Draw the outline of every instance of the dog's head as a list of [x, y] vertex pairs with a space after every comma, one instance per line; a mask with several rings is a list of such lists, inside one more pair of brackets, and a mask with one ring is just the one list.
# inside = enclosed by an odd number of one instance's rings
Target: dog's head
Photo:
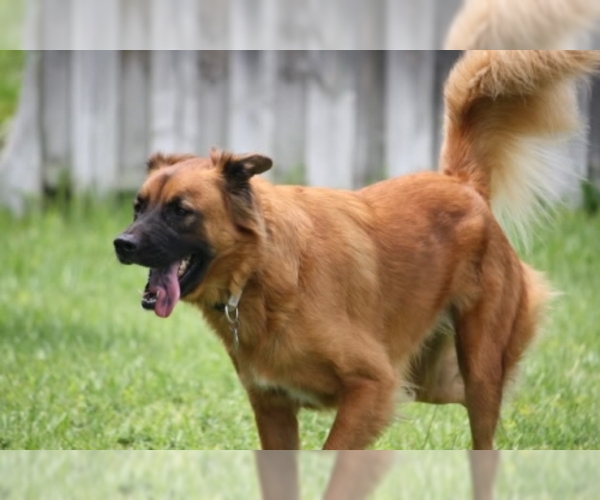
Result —
[[151, 269], [142, 300], [142, 307], [155, 311], [159, 317], [169, 317], [179, 299], [194, 292], [202, 283], [212, 262], [221, 255], [231, 251], [239, 241], [255, 236], [258, 224], [253, 192], [250, 181], [253, 176], [269, 169], [273, 163], [269, 158], [255, 154], [239, 155], [213, 150], [209, 158], [200, 158], [188, 155], [178, 156], [153, 155], [148, 162], [148, 176], [136, 197], [134, 204], [134, 222], [114, 240], [115, 251], [120, 262], [124, 264], [137, 264]]

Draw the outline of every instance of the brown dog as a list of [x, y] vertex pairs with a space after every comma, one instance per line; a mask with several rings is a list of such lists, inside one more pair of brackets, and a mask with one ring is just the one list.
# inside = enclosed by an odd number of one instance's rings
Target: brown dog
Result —
[[504, 389], [527, 345], [534, 337], [549, 290], [540, 276], [519, 260], [491, 210], [508, 213], [508, 219], [520, 224], [539, 200], [548, 201], [555, 184], [551, 182], [554, 166], [536, 157], [542, 139], [555, 143], [559, 134], [571, 132], [579, 124], [572, 80], [591, 72], [600, 61], [600, 55], [593, 52], [480, 51], [467, 53], [452, 71], [445, 89], [445, 136], [439, 173], [429, 172], [384, 181], [355, 192], [293, 186], [275, 186], [255, 176], [271, 168], [271, 159], [255, 154], [241, 156], [215, 151], [207, 158], [155, 155], [149, 162], [149, 175], [136, 198], [134, 223], [114, 241], [119, 261], [151, 268], [142, 305], [164, 318], [170, 315], [180, 297], [198, 307], [221, 338], [251, 401], [263, 449], [297, 449], [300, 445], [297, 414], [301, 408], [337, 408], [336, 418], [325, 444], [326, 449], [361, 449], [370, 445], [392, 420], [399, 392], [411, 392], [419, 402], [466, 404], [475, 449], [492, 449]]
[[[341, 451], [338, 456], [323, 500], [363, 500], [369, 496], [387, 471], [393, 461], [394, 452], [382, 451]], [[296, 452], [286, 451], [260, 451], [255, 453], [263, 500], [296, 500], [300, 498]], [[491, 500], [493, 496], [493, 487], [500, 453], [496, 451], [469, 451], [473, 489], [473, 499], [478, 500]]]

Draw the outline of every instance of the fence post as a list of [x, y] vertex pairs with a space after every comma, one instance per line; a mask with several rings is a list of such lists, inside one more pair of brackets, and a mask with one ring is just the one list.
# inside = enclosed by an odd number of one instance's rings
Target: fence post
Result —
[[308, 83], [306, 130], [306, 161], [308, 183], [312, 185], [345, 188], [352, 188], [354, 179], [353, 175], [356, 162], [356, 144], [357, 96], [356, 87], [357, 53], [342, 51], [319, 51], [310, 53], [311, 59], [311, 76]]
[[77, 191], [96, 190], [102, 193], [117, 186], [119, 163], [119, 141], [120, 133], [119, 120], [120, 88], [120, 53], [116, 51], [101, 51], [85, 50], [72, 52], [72, 64], [71, 137], [74, 187]]
[[39, 1], [41, 12], [41, 50], [71, 49], [73, 41], [72, 10], [72, 0], [45, 0]]
[[199, 4], [198, 33], [199, 31], [198, 49], [221, 50], [225, 50], [229, 49], [229, 0], [197, 0]]
[[199, 113], [200, 131], [196, 152], [201, 155], [207, 155], [211, 147], [225, 148], [227, 144], [228, 110], [229, 71], [228, 62], [231, 53], [227, 51], [201, 51], [199, 55], [200, 73], [199, 77], [200, 93]]
[[387, 47], [394, 50], [431, 50], [436, 48], [435, 43], [435, 0], [406, 1], [386, 0], [386, 13], [385, 11]]
[[178, 129], [177, 112], [179, 104], [178, 87], [178, 51], [152, 51], [150, 56], [151, 62], [151, 78], [150, 103], [151, 117], [150, 146], [152, 151], [160, 151], [166, 153], [178, 152], [179, 146], [177, 133]]
[[42, 63], [41, 78], [41, 107], [42, 151], [44, 168], [43, 173], [44, 185], [52, 189], [58, 187], [60, 183], [68, 180], [60, 177], [67, 174], [71, 163], [71, 148], [70, 144], [71, 132], [70, 121], [71, 79], [71, 51], [62, 51], [48, 50], [41, 54]]
[[359, 187], [377, 180], [385, 176], [384, 144], [385, 140], [385, 61], [386, 53], [382, 51], [359, 51], [358, 78], [357, 116], [356, 153], [356, 160], [353, 183], [354, 187]]
[[0, 159], [0, 200], [15, 212], [20, 213], [24, 211], [27, 196], [40, 196], [42, 188], [42, 145], [40, 125], [40, 89], [41, 55], [37, 52], [28, 52], [20, 100], [16, 116], [13, 121], [7, 143]]
[[237, 152], [244, 152], [255, 151], [268, 155], [273, 155], [273, 151], [275, 127], [274, 98], [275, 94], [276, 56], [276, 51], [259, 51], [253, 50], [247, 51], [237, 50], [231, 52], [229, 56], [230, 66], [230, 94], [228, 140], [228, 147]]
[[434, 167], [434, 144], [433, 135], [434, 129], [433, 86], [435, 62], [435, 51], [392, 51], [387, 53], [386, 98], [386, 165], [389, 176], [397, 176]]
[[229, 0], [230, 49], [235, 50], [272, 50], [277, 42], [277, 23], [280, 7], [284, 3], [277, 0]]
[[199, 26], [202, 8], [202, 0], [150, 0], [149, 11], [150, 50], [188, 50], [200, 48], [202, 36]]
[[306, 119], [306, 84], [308, 73], [308, 61], [309, 55], [307, 51], [277, 51], [277, 71], [274, 113], [276, 126], [273, 149], [273, 157], [275, 165], [272, 177], [280, 182], [304, 182]]
[[72, 48], [78, 50], [119, 50], [120, 16], [120, 0], [87, 1], [73, 0], [68, 13], [71, 14], [72, 37]]
[[148, 0], [122, 0], [121, 9], [121, 17], [122, 21], [119, 37], [119, 48], [122, 50], [147, 50], [151, 48], [150, 41], [150, 29], [151, 25], [150, 18], [149, 4]]
[[144, 160], [149, 155], [150, 115], [150, 54], [146, 51], [122, 51], [121, 56], [122, 79], [121, 88], [122, 102], [120, 108], [120, 121], [122, 128], [119, 158], [119, 162], [121, 169], [119, 177], [119, 187], [123, 189], [134, 189], [138, 188], [145, 175]]

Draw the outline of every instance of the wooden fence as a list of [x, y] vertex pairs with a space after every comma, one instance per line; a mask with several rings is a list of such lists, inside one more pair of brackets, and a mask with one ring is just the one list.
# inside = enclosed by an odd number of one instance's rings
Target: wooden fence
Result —
[[[276, 160], [271, 179], [347, 188], [359, 186], [374, 179], [435, 167], [440, 143], [441, 91], [445, 77], [459, 53], [438, 51], [306, 50], [316, 48], [383, 48], [421, 49], [440, 46], [460, 0], [177, 0], [28, 0], [27, 47], [53, 50], [29, 51], [19, 109], [0, 162], [0, 202], [19, 209], [26, 195], [37, 195], [68, 180], [76, 191], [106, 192], [135, 189], [144, 178], [143, 160], [153, 151], [187, 151], [204, 155], [212, 145], [237, 151], [260, 151]], [[580, 175], [600, 179], [599, 92], [597, 83], [592, 96], [584, 97], [586, 111], [593, 115], [589, 149], [583, 141], [573, 147]], [[157, 48], [216, 49], [212, 50], [144, 51]], [[220, 50], [226, 48], [262, 49], [268, 46], [287, 50]], [[111, 50], [65, 50], [70, 48]]]
[[[18, 207], [20, 193], [39, 194], [46, 188], [52, 189], [68, 177], [76, 191], [102, 192], [135, 189], [144, 177], [144, 159], [153, 151], [207, 153], [212, 145], [240, 152], [258, 151], [274, 157], [275, 167], [270, 177], [277, 182], [305, 182], [312, 185], [352, 188], [376, 179], [435, 167], [440, 140], [441, 95], [443, 82], [458, 53], [441, 51], [46, 51], [29, 53], [20, 111], [3, 157], [3, 200]], [[575, 149], [579, 174], [586, 177], [589, 164], [598, 165], [600, 137], [599, 116], [593, 116], [588, 149], [583, 141]], [[585, 107], [597, 115], [600, 86], [596, 81], [593, 94], [584, 96]]]
[[388, 49], [411, 50], [428, 50], [440, 48], [454, 14], [458, 9], [461, 0], [20, 0], [27, 2], [27, 49], [66, 50], [161, 50], [260, 50], [277, 49], [288, 50], [311, 49], [327, 50], [350, 49], [375, 50]]

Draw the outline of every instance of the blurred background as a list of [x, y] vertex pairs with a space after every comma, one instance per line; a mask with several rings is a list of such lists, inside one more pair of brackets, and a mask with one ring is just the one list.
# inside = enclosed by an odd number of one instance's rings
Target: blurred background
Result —
[[[0, 163], [0, 203], [22, 211], [24, 199], [67, 188], [75, 193], [103, 194], [136, 189], [143, 178], [143, 161], [152, 151], [186, 151], [205, 156], [211, 146], [268, 154], [276, 161], [270, 178], [278, 182], [303, 182], [311, 185], [350, 188], [387, 177], [435, 167], [440, 143], [443, 81], [459, 52], [426, 50], [442, 47], [463, 2], [459, 0], [331, 0], [325, 3], [313, 0], [84, 0], [0, 0], [0, 24], [7, 48], [21, 46], [31, 49], [23, 58], [7, 56], [16, 66], [6, 67], [1, 79], [10, 84], [22, 73], [20, 105], [10, 128], [3, 131], [5, 146]], [[594, 34], [593, 15], [600, 13], [596, 0], [549, 0], [554, 18], [531, 0], [496, 0], [489, 2], [470, 0], [465, 5], [490, 5], [490, 20], [483, 19], [481, 30], [501, 33], [508, 23], [503, 17], [511, 6], [516, 9], [515, 22], [525, 16], [523, 31], [531, 35], [522, 49], [536, 44], [536, 31], [556, 32], [557, 41], [544, 45], [586, 48], [600, 47], [600, 32]], [[591, 117], [591, 129], [573, 149], [573, 169], [581, 178], [596, 181], [600, 162], [598, 82], [582, 98], [584, 113]], [[569, 42], [563, 40], [559, 19], [571, 19]], [[538, 26], [521, 7], [527, 5], [542, 18]], [[566, 195], [579, 202], [578, 184]], [[161, 49], [212, 49], [167, 51]]]
[[[443, 82], [460, 52], [450, 51], [30, 51], [22, 55], [2, 55], [6, 69], [2, 79], [7, 90], [5, 109], [13, 108], [19, 82], [21, 99], [11, 126], [5, 129], [5, 146], [0, 165], [1, 190], [0, 201], [17, 210], [22, 210], [25, 197], [37, 197], [66, 189], [74, 193], [103, 194], [135, 190], [144, 178], [144, 161], [153, 151], [194, 153], [205, 157], [212, 146], [243, 152], [255, 151], [273, 157], [276, 166], [268, 175], [275, 181], [344, 188], [355, 188], [383, 178], [436, 167], [441, 138], [442, 96]], [[600, 181], [600, 80], [596, 79], [581, 95], [582, 110], [591, 125], [572, 149], [573, 172], [577, 174], [568, 197], [579, 203], [579, 180]]]

